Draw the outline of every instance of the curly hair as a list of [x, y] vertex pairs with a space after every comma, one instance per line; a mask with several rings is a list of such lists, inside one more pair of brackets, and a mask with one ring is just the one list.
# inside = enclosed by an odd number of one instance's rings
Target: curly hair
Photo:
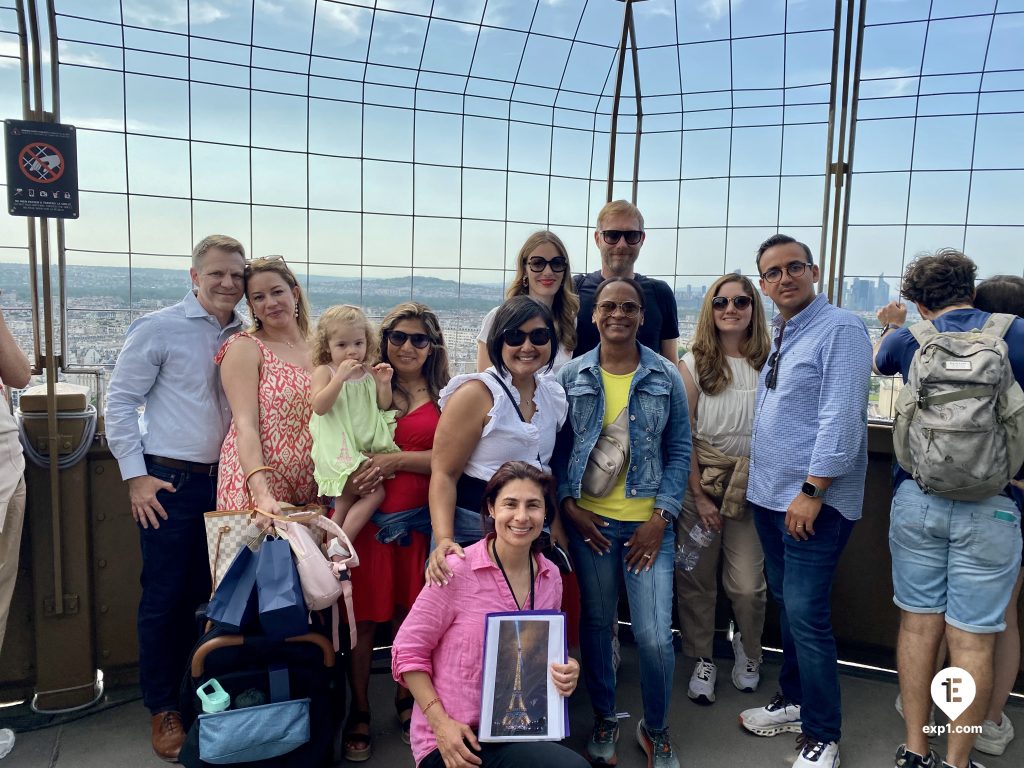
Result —
[[353, 326], [362, 328], [366, 338], [366, 354], [363, 361], [376, 360], [379, 353], [378, 339], [373, 325], [360, 308], [354, 305], [345, 304], [333, 306], [325, 311], [320, 317], [317, 325], [312, 353], [313, 363], [317, 365], [325, 365], [330, 363], [332, 359], [330, 349], [330, 335], [339, 328], [346, 326]]
[[[447, 385], [451, 377], [448, 355], [442, 330], [437, 317], [429, 307], [423, 304], [409, 301], [399, 304], [387, 313], [382, 320], [379, 331], [379, 361], [391, 364], [388, 354], [387, 334], [400, 322], [406, 320], [416, 320], [422, 323], [430, 340], [431, 348], [422, 371], [427, 383], [428, 393], [432, 402], [437, 406], [440, 391]], [[410, 393], [404, 391], [397, 375], [391, 379], [392, 391], [400, 393], [408, 403], [411, 399]]]
[[971, 304], [974, 296], [977, 268], [975, 263], [960, 251], [952, 248], [944, 248], [932, 254], [920, 255], [907, 265], [904, 273], [900, 292], [903, 297], [932, 311], [960, 304]]
[[973, 305], [978, 309], [991, 313], [1001, 313], [1014, 314], [1024, 319], [1024, 277], [1009, 275], [997, 275], [983, 281], [977, 286]]
[[719, 334], [714, 318], [712, 303], [723, 285], [734, 282], [739, 283], [743, 291], [752, 301], [752, 312], [751, 321], [746, 330], [746, 337], [740, 347], [740, 351], [752, 367], [760, 371], [769, 355], [771, 343], [769, 330], [760, 296], [749, 279], [741, 274], [728, 274], [717, 279], [706, 293], [698, 318], [690, 349], [695, 358], [697, 374], [701, 391], [711, 397], [725, 390], [731, 382], [732, 374], [719, 340]]
[[566, 270], [562, 275], [561, 285], [553, 300], [552, 307], [559, 344], [568, 351], [575, 349], [577, 343], [576, 328], [576, 320], [580, 305], [580, 301], [575, 291], [568, 253], [563, 241], [551, 231], [543, 230], [532, 233], [526, 240], [517, 255], [516, 270], [513, 280], [505, 294], [506, 300], [522, 294], [529, 295], [527, 268], [527, 261], [535, 249], [544, 243], [550, 243], [567, 262]]

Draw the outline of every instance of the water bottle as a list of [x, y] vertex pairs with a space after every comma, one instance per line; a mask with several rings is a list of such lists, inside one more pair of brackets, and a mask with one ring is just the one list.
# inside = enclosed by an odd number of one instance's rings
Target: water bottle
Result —
[[677, 568], [686, 571], [692, 571], [697, 564], [703, 549], [709, 546], [717, 534], [706, 527], [701, 519], [691, 529], [688, 536], [678, 548], [675, 557], [675, 564]]

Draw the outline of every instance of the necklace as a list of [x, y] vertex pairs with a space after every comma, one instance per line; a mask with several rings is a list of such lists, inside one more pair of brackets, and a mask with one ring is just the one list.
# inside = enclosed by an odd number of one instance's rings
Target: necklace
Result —
[[[506, 581], [512, 595], [513, 599], [519, 610], [523, 610], [525, 603], [521, 606], [516, 598], [512, 584], [497, 552], [496, 545], [496, 539], [491, 539], [491, 549], [494, 559]], [[532, 554], [528, 554], [529, 562], [530, 587], [529, 596], [530, 610], [533, 610], [535, 606], [534, 599], [534, 564]]]

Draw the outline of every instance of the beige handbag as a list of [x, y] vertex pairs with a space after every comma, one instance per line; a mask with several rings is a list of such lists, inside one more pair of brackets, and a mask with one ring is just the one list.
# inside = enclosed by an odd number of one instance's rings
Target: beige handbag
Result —
[[[254, 473], [262, 470], [275, 471], [272, 467], [263, 466], [253, 470], [245, 477], [245, 487], [249, 497], [249, 508], [240, 510], [223, 510], [204, 513], [204, 520], [208, 549], [212, 588], [215, 591], [233, 559], [242, 546], [250, 546], [254, 549], [265, 533], [256, 526], [254, 520], [256, 510], [251, 494], [248, 489], [248, 480]], [[304, 507], [284, 507], [286, 514], [297, 512], [322, 513], [322, 508], [318, 505], [309, 505]]]
[[613, 421], [603, 428], [597, 441], [588, 458], [582, 481], [582, 491], [591, 497], [602, 498], [611, 492], [623, 467], [629, 462], [629, 425], [628, 406], [623, 408]]

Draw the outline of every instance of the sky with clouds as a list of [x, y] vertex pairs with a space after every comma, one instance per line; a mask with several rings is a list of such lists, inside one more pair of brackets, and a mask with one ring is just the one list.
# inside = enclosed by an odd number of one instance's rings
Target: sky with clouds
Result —
[[[622, 3], [606, 0], [57, 0], [62, 120], [78, 126], [82, 218], [66, 226], [71, 263], [181, 267], [193, 241], [214, 230], [236, 235], [255, 254], [282, 253], [319, 274], [383, 276], [426, 274], [471, 282], [499, 282], [527, 233], [547, 225], [565, 237], [575, 269], [594, 268], [598, 257], [588, 234], [605, 193], [615, 54], [621, 29]], [[643, 111], [638, 200], [650, 230], [640, 269], [696, 286], [727, 270], [753, 270], [752, 253], [764, 237], [782, 228], [816, 246], [820, 236], [834, 5], [820, 0], [647, 0], [635, 5]], [[966, 249], [986, 274], [1023, 271], [1018, 245], [1024, 169], [1024, 0], [868, 0], [846, 274], [897, 276], [913, 253], [950, 245]], [[14, 1], [0, 0], [0, 107], [6, 117], [21, 114]], [[614, 196], [628, 198], [636, 127], [632, 64], [626, 66]], [[0, 218], [0, 261], [23, 260], [24, 223]]]

